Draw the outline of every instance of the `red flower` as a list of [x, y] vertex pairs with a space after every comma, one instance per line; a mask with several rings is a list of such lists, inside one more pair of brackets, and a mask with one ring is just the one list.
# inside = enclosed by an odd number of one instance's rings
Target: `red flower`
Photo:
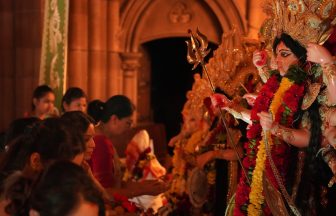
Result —
[[260, 134], [262, 130], [262, 128], [260, 124], [253, 124], [247, 132], [247, 138], [250, 139], [256, 138], [259, 134], [260, 136]]
[[128, 198], [127, 197], [117, 193], [115, 193], [114, 192], [113, 197], [116, 202], [121, 202], [128, 201]]
[[131, 212], [136, 212], [138, 208], [137, 209], [136, 205], [128, 201], [124, 201], [123, 203], [122, 201], [122, 207], [126, 209], [127, 211], [133, 213]]
[[[251, 180], [251, 174], [255, 167], [256, 159], [256, 155], [258, 150], [259, 142], [261, 139], [261, 131], [262, 131], [257, 114], [262, 111], [268, 111], [271, 102], [275, 93], [279, 87], [280, 81], [278, 75], [273, 75], [262, 88], [257, 98], [251, 112], [251, 119], [253, 123], [250, 127], [247, 133], [247, 137], [251, 141], [244, 144], [246, 155], [243, 160], [243, 165], [249, 176], [248, 178]], [[288, 127], [292, 125], [293, 117], [298, 109], [304, 93], [304, 88], [303, 84], [299, 85], [295, 84], [284, 93], [283, 102], [276, 112], [275, 121]], [[250, 186], [246, 183], [246, 178], [241, 172], [241, 176], [236, 193], [236, 205], [234, 211], [234, 215], [246, 215], [245, 211], [249, 201]], [[285, 176], [288, 164], [288, 159], [289, 155], [287, 150], [289, 149], [288, 145], [283, 142], [272, 149], [272, 157], [275, 164], [282, 176]], [[277, 184], [268, 160], [266, 160], [265, 169], [266, 173], [270, 178], [271, 183], [277, 186]], [[265, 215], [270, 215], [270, 211], [267, 207], [264, 210]]]

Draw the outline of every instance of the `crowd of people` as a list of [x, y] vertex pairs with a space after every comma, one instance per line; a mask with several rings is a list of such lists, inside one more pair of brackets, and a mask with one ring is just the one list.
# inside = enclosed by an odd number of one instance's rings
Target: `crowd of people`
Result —
[[167, 184], [157, 179], [138, 181], [122, 181], [123, 177], [122, 167], [118, 154], [109, 138], [110, 134], [121, 134], [131, 128], [134, 106], [126, 96], [118, 95], [112, 97], [104, 103], [98, 99], [89, 104], [89, 111], [91, 115], [87, 114], [87, 97], [83, 90], [74, 86], [67, 90], [62, 99], [62, 115], [55, 111], [54, 103], [55, 97], [52, 89], [46, 85], [40, 85], [33, 91], [32, 110], [23, 117], [12, 122], [6, 132], [0, 160], [1, 174], [0, 182], [1, 194], [1, 206], [0, 215], [88, 215], [113, 215], [122, 212], [141, 212], [138, 208], [127, 199], [143, 195], [157, 195], [167, 190]]

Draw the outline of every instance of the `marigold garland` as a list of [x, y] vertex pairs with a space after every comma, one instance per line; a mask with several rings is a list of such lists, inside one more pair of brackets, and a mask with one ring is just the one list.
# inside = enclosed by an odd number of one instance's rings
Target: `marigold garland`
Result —
[[250, 203], [247, 210], [248, 211], [248, 215], [253, 215], [253, 216], [262, 214], [262, 208], [261, 206], [264, 202], [263, 190], [262, 185], [263, 172], [265, 165], [266, 154], [263, 140], [262, 140], [259, 145], [258, 150], [256, 162], [256, 166], [253, 172], [251, 187], [251, 191], [249, 195]]
[[[251, 112], [251, 119], [253, 123], [247, 132], [247, 136], [250, 140], [244, 144], [246, 155], [243, 160], [243, 164], [244, 168], [248, 173], [248, 178], [252, 181], [252, 173], [255, 167], [256, 161], [256, 155], [258, 151], [259, 142], [261, 138], [260, 135], [262, 130], [257, 113], [264, 111], [267, 111], [272, 99], [274, 94], [277, 90], [279, 86], [279, 76], [280, 75], [276, 74], [269, 78], [267, 82], [262, 88], [259, 95], [256, 99], [255, 104]], [[235, 203], [236, 205], [234, 209], [234, 215], [238, 215], [241, 216], [246, 214], [249, 200], [249, 194], [251, 189], [248, 184], [245, 175], [241, 175], [240, 180], [237, 187]]]
[[[250, 196], [250, 203], [248, 207], [248, 215], [261, 215], [261, 206], [264, 202], [264, 197], [262, 191], [263, 191], [262, 184], [263, 172], [264, 172], [266, 156], [264, 143], [266, 142], [265, 137], [267, 134], [263, 133], [263, 139], [260, 143], [258, 150], [256, 162], [256, 166], [253, 173]], [[277, 110], [281, 106], [283, 97], [285, 93], [294, 83], [287, 78], [285, 76], [281, 81], [279, 88], [274, 95], [273, 99], [270, 106], [270, 111], [274, 118]], [[272, 137], [268, 135], [267, 140], [270, 147], [272, 146]]]
[[271, 104], [269, 110], [272, 114], [273, 115], [273, 119], [275, 119], [275, 116], [278, 109], [281, 106], [285, 92], [293, 85], [293, 81], [290, 81], [288, 78], [284, 77], [281, 81], [279, 88], [275, 94]]
[[[289, 69], [285, 77], [280, 77], [278, 73], [271, 76], [261, 90], [259, 95], [251, 112], [251, 119], [253, 123], [247, 132], [247, 136], [250, 140], [244, 146], [246, 153], [246, 155], [243, 160], [243, 166], [248, 173], [248, 177], [251, 181], [254, 176], [254, 171], [259, 172], [264, 170], [273, 185], [278, 189], [278, 186], [266, 156], [261, 135], [262, 130], [257, 113], [270, 110], [275, 118], [275, 121], [287, 127], [292, 127], [294, 116], [298, 109], [304, 94], [304, 82], [306, 74], [302, 69], [297, 66], [294, 66]], [[264, 199], [263, 201], [261, 178], [257, 175], [258, 183], [251, 183], [256, 185], [256, 191], [252, 192], [245, 176], [241, 175], [236, 194], [236, 205], [234, 211], [234, 215], [244, 215], [250, 212], [250, 215], [272, 215], [267, 205], [263, 205]], [[278, 140], [281, 144], [272, 149], [271, 154], [276, 166], [282, 174], [284, 178], [287, 172], [289, 151], [291, 148], [282, 141]], [[257, 156], [264, 159], [264, 163], [258, 163]], [[251, 202], [258, 203], [257, 209], [254, 205], [250, 205], [249, 201]], [[272, 142], [272, 136], [269, 136], [268, 141], [271, 146]], [[280, 79], [282, 84], [280, 88], [279, 84]]]

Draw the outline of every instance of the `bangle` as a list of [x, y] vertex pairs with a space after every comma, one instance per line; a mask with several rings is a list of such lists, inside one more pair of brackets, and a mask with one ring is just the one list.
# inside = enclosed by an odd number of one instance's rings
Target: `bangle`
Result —
[[321, 151], [323, 159], [329, 166], [329, 161], [330, 163], [333, 162], [336, 158], [336, 150], [329, 145], [327, 147], [323, 148], [322, 149], [322, 153]]
[[271, 130], [271, 134], [273, 134], [275, 136], [280, 137], [282, 134], [281, 130], [278, 129], [280, 129], [280, 125], [278, 123], [274, 123], [272, 126]]
[[329, 82], [329, 79], [331, 79], [336, 76], [336, 67], [334, 63], [328, 63], [326, 64], [322, 64], [323, 73], [325, 74]]

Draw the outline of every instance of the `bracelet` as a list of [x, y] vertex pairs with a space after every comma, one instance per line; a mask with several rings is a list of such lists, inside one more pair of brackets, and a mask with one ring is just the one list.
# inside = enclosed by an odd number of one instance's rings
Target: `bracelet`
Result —
[[272, 134], [277, 137], [280, 137], [282, 134], [281, 130], [280, 129], [279, 131], [280, 127], [278, 123], [276, 123], [272, 126], [271, 130], [271, 134]]
[[331, 162], [336, 159], [336, 150], [332, 147], [329, 145], [328, 146], [321, 149], [321, 154], [324, 161], [329, 165], [329, 162]]
[[326, 64], [322, 64], [323, 73], [325, 74], [329, 82], [329, 80], [336, 76], [336, 65], [333, 63], [330, 63]]

